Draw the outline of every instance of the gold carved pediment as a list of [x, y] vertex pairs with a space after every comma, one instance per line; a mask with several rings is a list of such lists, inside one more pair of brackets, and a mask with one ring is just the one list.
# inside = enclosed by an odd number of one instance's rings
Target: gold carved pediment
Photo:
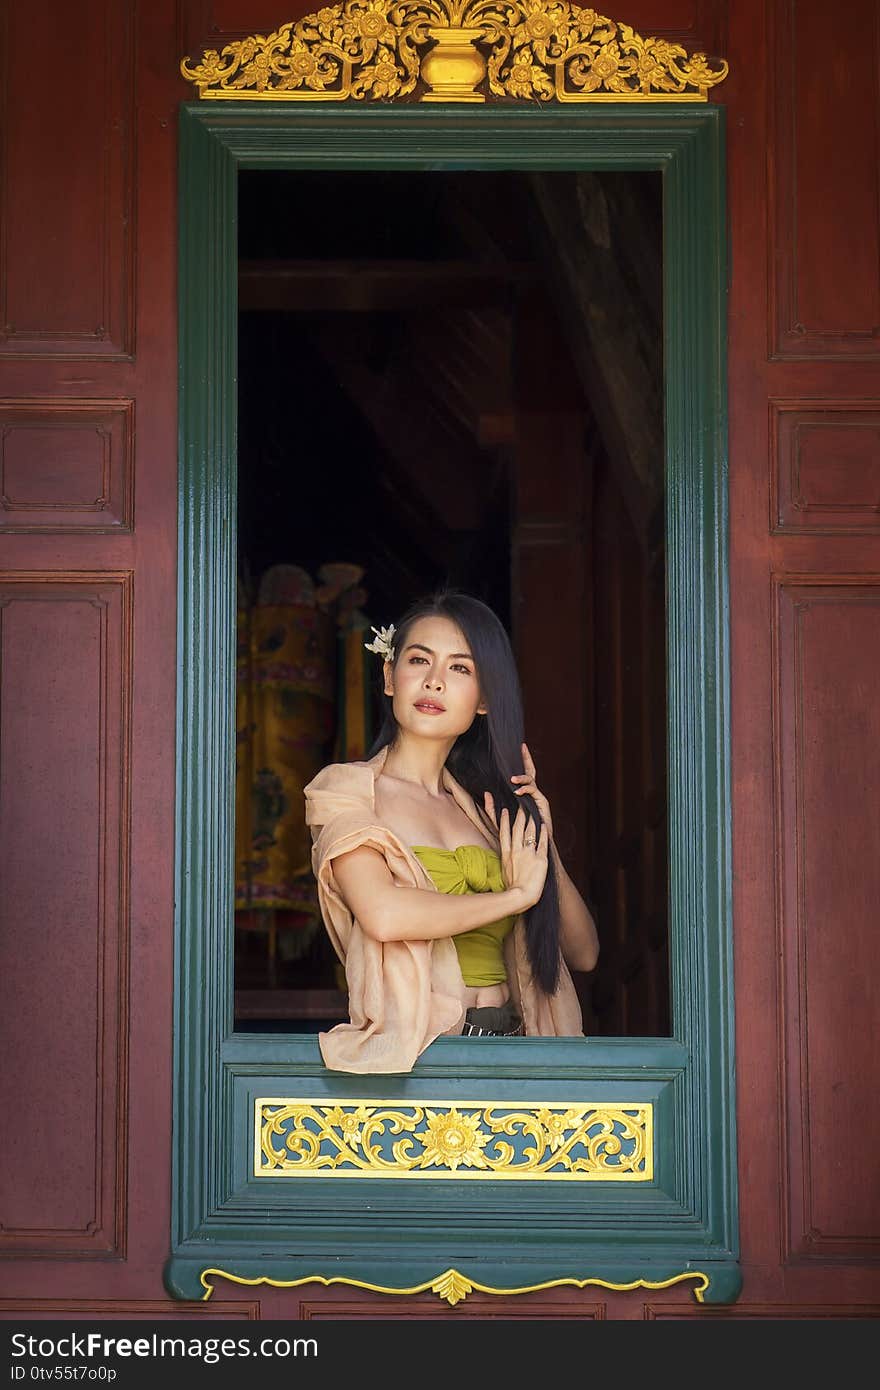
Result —
[[179, 68], [204, 99], [298, 101], [473, 102], [706, 101], [709, 89], [727, 77], [728, 65], [664, 39], [640, 37], [631, 27], [564, 0], [347, 0], [280, 27], [270, 35], [255, 35], [217, 50], [207, 49], [198, 64], [184, 58]]

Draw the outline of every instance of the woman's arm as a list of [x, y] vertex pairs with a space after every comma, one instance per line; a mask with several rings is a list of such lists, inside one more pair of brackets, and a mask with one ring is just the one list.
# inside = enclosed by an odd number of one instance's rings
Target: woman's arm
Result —
[[[553, 838], [552, 818], [548, 799], [537, 787], [535, 765], [527, 745], [522, 743], [524, 773], [512, 776], [511, 781], [520, 785], [516, 787], [517, 795], [528, 794], [534, 800], [543, 824], [549, 833], [550, 849], [556, 874], [560, 919], [560, 948], [569, 968], [591, 972], [597, 964], [599, 947], [595, 921], [581, 894], [565, 869]], [[486, 805], [491, 815], [495, 811], [490, 797]]]
[[551, 838], [550, 848], [557, 880], [560, 918], [560, 945], [562, 953], [569, 968], [584, 971], [592, 971], [597, 964], [599, 951], [598, 937], [593, 916], [579, 891], [565, 869], [554, 842]]
[[499, 892], [453, 895], [395, 884], [385, 858], [378, 850], [363, 845], [334, 858], [333, 869], [339, 889], [349, 909], [366, 933], [380, 942], [403, 940], [429, 940], [454, 936], [497, 921], [502, 917], [522, 913], [540, 896], [543, 878], [537, 892], [528, 880]]

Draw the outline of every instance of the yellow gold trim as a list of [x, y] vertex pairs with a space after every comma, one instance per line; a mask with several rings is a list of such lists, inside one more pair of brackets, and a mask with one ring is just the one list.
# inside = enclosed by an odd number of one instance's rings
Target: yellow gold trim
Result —
[[709, 89], [725, 79], [729, 64], [720, 60], [714, 68], [704, 53], [689, 55], [681, 45], [635, 33], [632, 28], [565, 0], [344, 0], [265, 35], [258, 34], [216, 50], [206, 50], [198, 64], [183, 58], [179, 70], [204, 99], [292, 101], [398, 100], [469, 102], [524, 100], [571, 102], [600, 101], [707, 101]]
[[243, 1278], [218, 1268], [207, 1268], [200, 1273], [200, 1282], [206, 1291], [201, 1301], [207, 1301], [214, 1291], [214, 1286], [206, 1281], [208, 1276], [222, 1277], [240, 1285], [253, 1286], [264, 1284], [279, 1288], [292, 1288], [315, 1282], [326, 1287], [341, 1284], [387, 1295], [410, 1296], [431, 1290], [454, 1307], [473, 1291], [500, 1296], [512, 1296], [564, 1286], [571, 1286], [582, 1289], [593, 1285], [613, 1291], [629, 1291], [637, 1289], [660, 1290], [690, 1279], [700, 1281], [693, 1291], [696, 1300], [702, 1304], [710, 1283], [709, 1275], [701, 1271], [686, 1271], [657, 1282], [641, 1278], [622, 1284], [596, 1277], [581, 1280], [573, 1277], [564, 1277], [532, 1285], [504, 1288], [489, 1286], [467, 1278], [454, 1269], [448, 1269], [433, 1279], [407, 1288], [394, 1288], [342, 1276], [309, 1275], [295, 1280], [279, 1280], [266, 1276]]
[[653, 1105], [645, 1102], [550, 1102], [418, 1100], [404, 1101], [259, 1097], [254, 1102], [254, 1177], [437, 1178], [647, 1182], [653, 1180]]

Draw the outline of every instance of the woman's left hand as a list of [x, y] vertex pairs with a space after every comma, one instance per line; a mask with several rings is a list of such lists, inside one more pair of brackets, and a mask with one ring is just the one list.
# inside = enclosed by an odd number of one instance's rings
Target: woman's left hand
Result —
[[535, 765], [527, 745], [523, 742], [522, 746], [524, 774], [511, 776], [511, 782], [518, 784], [515, 789], [517, 795], [527, 794], [532, 797], [535, 803], [543, 824], [547, 827], [548, 836], [552, 841], [553, 831], [552, 819], [549, 802], [546, 797], [537, 787]]

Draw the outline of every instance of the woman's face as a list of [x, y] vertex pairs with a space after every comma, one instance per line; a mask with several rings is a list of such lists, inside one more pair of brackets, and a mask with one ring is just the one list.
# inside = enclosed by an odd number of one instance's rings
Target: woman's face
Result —
[[396, 666], [385, 663], [385, 693], [393, 696], [393, 711], [398, 724], [402, 729], [423, 737], [454, 738], [469, 728], [476, 715], [485, 713], [473, 658], [466, 640], [457, 625], [445, 617], [432, 616], [419, 619], [410, 626], [403, 649], [399, 651]]

